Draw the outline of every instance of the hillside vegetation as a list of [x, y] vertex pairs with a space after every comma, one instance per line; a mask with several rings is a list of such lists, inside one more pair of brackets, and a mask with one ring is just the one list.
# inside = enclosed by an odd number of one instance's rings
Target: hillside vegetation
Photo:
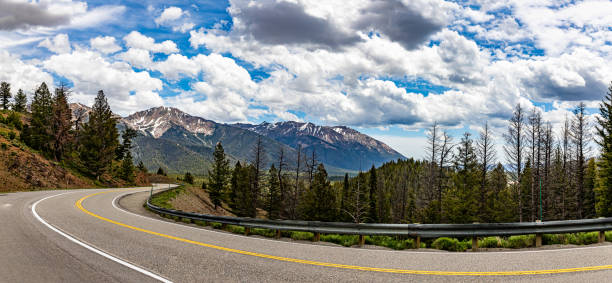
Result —
[[11, 102], [12, 95], [9, 83], [1, 82], [0, 87], [0, 99], [2, 111], [0, 117], [0, 191], [14, 191], [46, 189], [120, 186], [149, 184], [146, 171], [141, 166], [135, 167], [129, 152], [134, 132], [124, 132], [121, 144], [115, 120], [102, 91], [100, 91], [89, 120], [84, 121], [72, 116], [67, 101], [70, 90], [63, 85], [56, 88], [53, 96], [44, 82], [35, 92], [32, 101], [28, 106], [25, 94], [20, 90]]

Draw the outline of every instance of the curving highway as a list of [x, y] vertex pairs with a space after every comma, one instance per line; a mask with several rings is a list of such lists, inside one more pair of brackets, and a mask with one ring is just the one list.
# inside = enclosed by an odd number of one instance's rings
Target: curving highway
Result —
[[336, 247], [326, 243], [306, 243], [241, 236], [185, 224], [170, 222], [144, 210], [141, 205], [150, 193], [146, 188], [131, 189], [113, 189], [27, 192], [0, 195], [0, 282], [128, 282], [291, 281], [310, 282], [315, 281], [366, 282], [413, 281], [455, 282], [460, 281], [490, 281], [603, 282], [612, 279], [612, 245], [608, 243], [596, 246], [568, 249], [527, 251], [469, 253], [453, 253], [433, 251], [397, 251]]

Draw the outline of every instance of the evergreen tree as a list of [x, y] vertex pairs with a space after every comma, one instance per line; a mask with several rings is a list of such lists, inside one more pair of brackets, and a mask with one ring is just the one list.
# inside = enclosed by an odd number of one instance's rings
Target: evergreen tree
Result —
[[101, 89], [96, 98], [90, 114], [88, 122], [84, 125], [81, 135], [80, 158], [90, 173], [98, 179], [109, 170], [115, 155], [116, 149], [118, 145], [118, 132], [116, 128], [116, 121], [107, 102], [106, 97]]
[[210, 180], [210, 196], [211, 200], [215, 206], [215, 210], [221, 203], [223, 198], [226, 191], [226, 187], [229, 175], [229, 162], [226, 157], [224, 150], [220, 142], [218, 142], [215, 147], [213, 155], [213, 162], [212, 171], [208, 172]]
[[135, 177], [134, 172], [134, 168], [132, 156], [130, 151], [127, 151], [123, 158], [121, 162], [120, 175], [119, 177], [124, 180], [128, 182], [133, 182]]
[[350, 188], [349, 179], [348, 173], [345, 173], [343, 184], [341, 199], [341, 201], [340, 210], [342, 214], [345, 214], [345, 211], [348, 211], [349, 197]]
[[158, 175], [165, 176], [167, 175], [165, 171], [164, 172], [163, 168], [159, 167], [156, 173]]
[[147, 169], [144, 164], [142, 160], [140, 160], [137, 166], [137, 168], [140, 172], [147, 173], [148, 170]]
[[268, 213], [268, 219], [277, 219], [280, 217], [281, 207], [281, 195], [278, 177], [277, 174], [278, 174], [277, 170], [273, 164], [269, 169], [268, 180], [268, 192], [266, 206], [266, 210]]
[[511, 187], [507, 185], [507, 178], [505, 170], [502, 164], [498, 163], [496, 167], [490, 172], [488, 179], [488, 193], [486, 197], [488, 203], [488, 207], [490, 218], [484, 222], [495, 222], [499, 223], [516, 221], [513, 197], [514, 195], [511, 190]]
[[184, 174], [183, 181], [189, 184], [194, 184], [194, 179], [193, 175], [189, 172], [187, 172]]
[[504, 136], [506, 143], [504, 147], [504, 152], [506, 153], [507, 159], [512, 169], [512, 178], [515, 183], [517, 193], [519, 221], [523, 221], [522, 212], [523, 208], [522, 193], [522, 179], [523, 155], [525, 144], [524, 137], [525, 139], [525, 123], [524, 125], [525, 114], [523, 108], [518, 103], [509, 122], [508, 131]]
[[575, 150], [575, 156], [576, 160], [575, 169], [575, 181], [577, 204], [577, 217], [580, 219], [584, 218], [587, 210], [591, 210], [591, 208], [585, 206], [585, 198], [584, 177], [586, 156], [585, 156], [588, 150], [588, 143], [590, 139], [589, 124], [585, 111], [585, 103], [580, 102], [574, 111], [574, 118], [571, 125], [571, 135]]
[[480, 183], [480, 179], [478, 164], [472, 139], [470, 133], [466, 132], [463, 136], [457, 148], [456, 154], [454, 156], [454, 160], [456, 171], [452, 179], [453, 187], [449, 191], [445, 200], [446, 216], [452, 223], [471, 223], [479, 220], [478, 210], [479, 206], [479, 197], [478, 195]]
[[598, 164], [598, 179], [596, 201], [597, 215], [605, 217], [612, 217], [612, 82], [611, 82], [607, 92], [599, 107], [600, 115], [597, 119], [597, 125], [596, 130], [598, 138], [596, 140], [601, 149], [601, 155]]
[[328, 176], [323, 164], [319, 164], [313, 175], [313, 180], [309, 189], [304, 199], [304, 207], [303, 211], [304, 219], [318, 221], [334, 221], [336, 218], [336, 196], [329, 181], [327, 179]]
[[13, 110], [17, 112], [25, 113], [27, 109], [27, 97], [24, 92], [20, 89], [19, 89], [14, 99], [14, 103], [12, 107]]
[[118, 146], [117, 147], [115, 155], [116, 160], [120, 160], [123, 159], [125, 154], [132, 149], [133, 145], [132, 144], [133, 140], [137, 135], [138, 134], [136, 130], [126, 125], [126, 127], [121, 136], [122, 138], [122, 144]]
[[61, 84], [55, 91], [55, 95], [53, 98], [53, 103], [52, 108], [53, 114], [51, 127], [52, 139], [52, 147], [54, 158], [58, 161], [63, 159], [72, 141], [71, 126], [72, 113], [68, 104], [68, 93], [69, 91], [65, 85]]
[[53, 100], [51, 94], [48, 89], [46, 84], [42, 83], [36, 91], [35, 91], [31, 106], [31, 110], [32, 112], [30, 124], [27, 135], [28, 138], [23, 140], [31, 147], [41, 151], [44, 153], [51, 153], [50, 144], [52, 139], [51, 130], [51, 122], [53, 111]]
[[368, 213], [369, 222], [376, 223], [379, 221], [378, 216], [377, 203], [376, 199], [377, 193], [377, 184], [376, 169], [373, 164], [369, 172], [370, 177], [369, 186], [369, 215]]
[[230, 183], [230, 187], [228, 199], [229, 199], [229, 204], [231, 208], [236, 209], [237, 207], [237, 203], [238, 189], [239, 191], [238, 185], [239, 179], [242, 168], [240, 161], [237, 161], [231, 174]]
[[9, 102], [11, 97], [12, 97], [10, 89], [10, 84], [6, 82], [1, 82], [0, 85], [0, 106], [1, 104], [3, 110], [8, 110], [9, 108]]
[[592, 218], [596, 216], [595, 203], [595, 197], [596, 175], [596, 163], [594, 158], [590, 158], [587, 162], [585, 173], [584, 178], [585, 176], [584, 183], [584, 218]]

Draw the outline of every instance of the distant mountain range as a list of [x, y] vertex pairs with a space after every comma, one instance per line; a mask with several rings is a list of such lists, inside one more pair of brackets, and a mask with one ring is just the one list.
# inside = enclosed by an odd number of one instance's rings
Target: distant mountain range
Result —
[[[298, 147], [311, 157], [313, 149], [318, 160], [325, 164], [330, 174], [342, 174], [346, 171], [354, 172], [361, 168], [366, 170], [373, 164], [377, 166], [385, 162], [405, 157], [380, 141], [347, 127], [341, 126], [318, 126], [311, 123], [293, 122], [263, 123], [258, 125], [244, 124], [224, 124], [187, 114], [176, 108], [164, 107], [156, 107], [120, 118], [118, 126], [120, 130], [130, 127], [138, 131], [139, 135], [134, 141], [133, 153], [135, 160], [141, 160], [149, 170], [156, 170], [159, 166], [171, 173], [181, 173], [189, 171], [196, 174], [205, 174], [210, 167], [215, 143], [221, 142], [232, 163], [238, 160], [246, 161], [251, 160], [253, 147], [260, 135], [266, 152], [265, 158], [268, 164], [276, 163], [281, 147], [290, 168], [295, 165]], [[85, 113], [84, 121], [90, 108], [81, 104], [74, 103], [70, 105], [75, 117], [79, 113]]]

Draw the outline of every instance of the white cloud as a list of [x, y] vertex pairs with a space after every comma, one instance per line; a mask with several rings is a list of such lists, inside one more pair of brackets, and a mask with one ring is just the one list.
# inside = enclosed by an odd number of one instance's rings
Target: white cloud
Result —
[[159, 17], [158, 17], [154, 20], [156, 24], [161, 25], [167, 24], [167, 23], [180, 19], [184, 12], [181, 8], [172, 6], [165, 9], [164, 10]]
[[67, 34], [59, 34], [52, 38], [53, 39], [47, 38], [43, 40], [43, 41], [39, 43], [38, 47], [44, 47], [53, 52], [59, 54], [65, 53], [69, 53], [72, 49], [70, 43], [69, 38]]
[[3, 72], [0, 72], [0, 81], [4, 81], [10, 83], [13, 94], [19, 89], [23, 89], [28, 94], [32, 93], [43, 81], [49, 86], [53, 86], [54, 81], [52, 76], [37, 66], [24, 61], [4, 50], [0, 50], [0, 68]]
[[91, 38], [90, 41], [90, 46], [95, 49], [105, 54], [114, 53], [121, 50], [122, 49], [118, 44], [117, 46], [116, 40], [114, 37], [110, 36], [97, 36], [99, 37]]
[[74, 52], [52, 56], [43, 62], [44, 68], [68, 79], [74, 83], [74, 97], [87, 101], [89, 97], [95, 96], [98, 90], [103, 90], [108, 98], [113, 111], [121, 115], [155, 106], [161, 105], [163, 101], [157, 92], [162, 89], [162, 81], [151, 77], [147, 71], [135, 72], [130, 65], [122, 62], [110, 62], [98, 53], [85, 50], [75, 50]]
[[155, 43], [155, 40], [152, 38], [144, 35], [137, 31], [133, 31], [127, 35], [123, 38], [129, 48], [130, 47], [146, 50], [156, 53], [160, 53], [169, 54], [179, 52], [179, 50], [174, 42], [169, 40], [164, 41], [160, 43]]
[[117, 58], [122, 60], [128, 63], [137, 68], [146, 69], [150, 68], [154, 64], [149, 51], [141, 49], [135, 48], [131, 48], [127, 51], [116, 55]]

